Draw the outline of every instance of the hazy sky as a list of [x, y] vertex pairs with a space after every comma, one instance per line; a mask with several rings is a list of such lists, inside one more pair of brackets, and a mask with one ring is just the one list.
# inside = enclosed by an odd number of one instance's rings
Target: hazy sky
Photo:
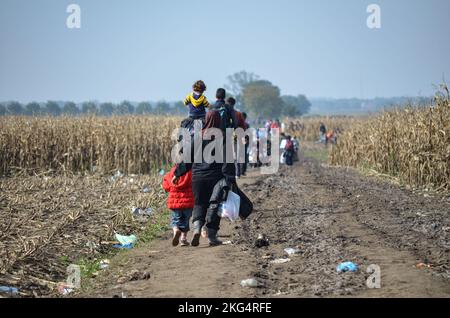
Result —
[[[188, 0], [125, 0], [0, 0], [0, 101], [15, 99], [21, 102], [55, 100], [97, 100], [101, 101], [181, 99], [189, 92], [193, 82], [198, 79], [204, 79], [208, 86], [207, 96], [212, 99], [215, 89], [226, 82], [226, 76], [241, 70], [252, 71], [280, 86], [283, 94], [303, 93], [310, 97], [362, 97], [412, 95], [428, 95], [434, 92], [433, 84], [439, 83], [445, 75], [450, 78], [450, 0], [444, 0], [258, 0]], [[373, 2], [381, 6], [381, 29], [375, 30], [367, 28], [367, 6]], [[81, 29], [68, 29], [66, 8], [72, 2], [81, 6]]]

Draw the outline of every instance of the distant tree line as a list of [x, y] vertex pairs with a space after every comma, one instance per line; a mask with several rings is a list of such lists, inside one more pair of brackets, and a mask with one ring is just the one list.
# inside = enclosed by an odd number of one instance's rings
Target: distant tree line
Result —
[[[247, 112], [253, 119], [260, 119], [303, 116], [310, 111], [311, 105], [310, 101], [305, 96], [300, 94], [296, 96], [285, 95], [281, 95], [280, 89], [269, 81], [261, 79], [258, 75], [244, 71], [228, 76], [228, 85], [225, 86], [229, 95], [235, 97], [237, 101], [236, 108]], [[45, 103], [32, 102], [27, 104], [21, 104], [15, 101], [0, 104], [0, 115], [59, 116], [63, 115], [68, 116], [97, 115], [101, 116], [122, 115], [162, 115], [167, 114], [183, 116], [187, 114], [187, 109], [181, 101], [170, 103], [163, 101], [153, 103], [147, 102], [133, 103], [129, 101], [124, 101], [118, 104], [108, 103], [100, 103], [89, 101], [77, 105], [73, 102], [63, 102], [49, 101]], [[214, 96], [209, 96], [211, 102]]]
[[154, 103], [146, 102], [134, 103], [126, 101], [117, 104], [106, 102], [107, 103], [86, 102], [79, 104], [72, 102], [63, 102], [49, 101], [45, 103], [32, 102], [27, 104], [22, 104], [16, 101], [10, 101], [12, 102], [0, 103], [0, 116], [7, 115], [47, 116], [72, 116], [95, 115], [99, 116], [126, 115], [164, 115], [168, 114], [175, 115], [186, 115], [186, 109], [182, 101], [173, 103], [162, 101]]
[[231, 95], [237, 99], [237, 107], [244, 111], [248, 112], [253, 118], [268, 118], [293, 117], [305, 115], [310, 111], [311, 105], [310, 101], [305, 96], [300, 94], [296, 96], [285, 95], [281, 95], [280, 89], [269, 81], [261, 79], [257, 74], [242, 71], [228, 76], [228, 85], [225, 86]]

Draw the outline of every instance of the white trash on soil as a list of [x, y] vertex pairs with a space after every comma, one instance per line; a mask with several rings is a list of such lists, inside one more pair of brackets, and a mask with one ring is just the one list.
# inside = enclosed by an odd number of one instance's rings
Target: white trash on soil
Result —
[[256, 288], [261, 285], [259, 283], [256, 279], [252, 278], [250, 279], [242, 280], [240, 284], [241, 284], [242, 287]]
[[103, 269], [107, 269], [109, 267], [110, 261], [107, 259], [103, 260], [102, 260], [99, 265], [99, 268], [103, 270]]
[[287, 258], [279, 258], [281, 259], [277, 259], [270, 261], [270, 264], [283, 264], [291, 261], [291, 259]]
[[287, 248], [283, 250], [289, 255], [294, 255], [299, 253], [300, 251], [300, 249], [298, 248]]

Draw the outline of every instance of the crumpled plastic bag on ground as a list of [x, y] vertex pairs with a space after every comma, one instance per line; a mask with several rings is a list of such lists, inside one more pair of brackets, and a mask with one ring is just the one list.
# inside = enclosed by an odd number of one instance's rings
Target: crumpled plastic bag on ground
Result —
[[354, 272], [358, 271], [358, 265], [357, 265], [352, 262], [346, 262], [339, 264], [336, 268], [337, 272]]
[[137, 237], [134, 235], [126, 236], [115, 233], [115, 237], [122, 245], [133, 244], [137, 242]]

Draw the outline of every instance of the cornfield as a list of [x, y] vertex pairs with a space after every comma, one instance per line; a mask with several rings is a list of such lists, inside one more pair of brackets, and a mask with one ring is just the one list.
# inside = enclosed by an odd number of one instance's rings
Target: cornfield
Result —
[[[142, 241], [141, 233], [147, 228], [159, 222], [168, 222], [164, 219], [166, 208], [166, 195], [161, 187], [161, 175], [137, 175], [123, 176], [115, 180], [99, 175], [77, 176], [51, 175], [38, 175], [30, 176], [24, 175], [11, 178], [0, 178], [0, 253], [0, 286], [20, 286], [20, 297], [38, 297], [44, 295], [55, 295], [57, 283], [66, 281], [66, 269], [69, 264], [78, 264], [82, 260], [94, 261], [102, 258], [104, 254], [113, 253], [114, 230], [122, 234], [137, 234]], [[151, 207], [154, 212], [153, 216], [143, 221], [135, 217], [131, 211], [133, 206], [140, 207]], [[143, 192], [143, 188], [148, 188], [148, 192]]]
[[147, 173], [169, 162], [172, 144], [169, 139], [174, 128], [179, 127], [180, 119], [176, 117], [164, 117], [114, 117], [110, 118], [98, 117], [60, 118], [0, 117], [0, 174], [7, 174], [13, 170], [52, 171], [63, 172], [96, 171], [106, 173], [116, 170], [120, 170], [125, 173]]
[[445, 94], [438, 94], [433, 104], [426, 108], [409, 107], [405, 109], [386, 112], [368, 121], [353, 125], [351, 129], [344, 132], [338, 139], [338, 143], [331, 153], [330, 160], [332, 164], [374, 169], [378, 172], [396, 177], [405, 184], [415, 187], [430, 187], [440, 190], [448, 191], [450, 187], [450, 102], [447, 89], [445, 86]]
[[320, 123], [324, 123], [328, 131], [332, 130], [336, 132], [342, 132], [356, 124], [364, 120], [362, 117], [331, 116], [329, 117], [315, 117], [296, 119], [291, 120], [286, 123], [286, 133], [298, 137], [303, 141], [318, 141], [320, 137], [319, 134]]

